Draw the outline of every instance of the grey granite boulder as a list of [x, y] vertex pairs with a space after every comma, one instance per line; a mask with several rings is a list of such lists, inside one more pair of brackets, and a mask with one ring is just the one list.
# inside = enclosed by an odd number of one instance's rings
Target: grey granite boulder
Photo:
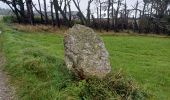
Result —
[[82, 25], [74, 25], [71, 29], [70, 28], [64, 38], [65, 59], [65, 61], [67, 68], [71, 71], [77, 76], [82, 79], [86, 78], [90, 76], [95, 76], [99, 78], [102, 78], [106, 76], [111, 70], [110, 62], [109, 59], [109, 55], [102, 40], [92, 29]]

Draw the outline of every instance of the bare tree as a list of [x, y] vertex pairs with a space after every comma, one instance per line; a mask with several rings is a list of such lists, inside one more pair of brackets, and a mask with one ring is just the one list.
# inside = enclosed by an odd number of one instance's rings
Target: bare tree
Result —
[[51, 9], [51, 13], [52, 25], [55, 26], [54, 16], [53, 9], [53, 4], [52, 0], [50, 0], [51, 7], [50, 5]]
[[80, 1], [82, 0], [73, 0], [74, 3], [79, 12], [78, 15], [80, 17], [82, 24], [86, 24], [86, 22], [87, 22], [85, 17], [80, 8]]
[[111, 11], [112, 23], [112, 27], [114, 30], [114, 26], [115, 20], [114, 21], [115, 11], [114, 6], [115, 0], [112, 0], [112, 7]]
[[26, 18], [25, 13], [24, 3], [23, 0], [19, 0], [17, 1], [19, 6], [20, 12], [19, 10], [20, 13], [22, 22], [26, 23], [24, 22], [26, 22], [25, 16]]
[[28, 19], [30, 24], [34, 25], [34, 16], [32, 4], [32, 0], [26, 0], [27, 12]]
[[56, 22], [58, 27], [62, 26], [61, 25], [59, 17], [59, 13], [58, 9], [57, 5], [58, 7], [58, 0], [53, 0], [54, 7], [55, 11]]
[[138, 30], [137, 18], [138, 10], [139, 3], [138, 0], [137, 0], [135, 8], [134, 7], [135, 11], [134, 22], [134, 30]]
[[[65, 23], [66, 26], [70, 26], [70, 23], [67, 17], [67, 16], [64, 11], [62, 10], [62, 1], [60, 1], [60, 6], [58, 0], [53, 0], [53, 3], [54, 3], [54, 8], [57, 15], [56, 16], [57, 17], [57, 20], [59, 22], [59, 14], [58, 14], [58, 10], [60, 13], [62, 15], [63, 19], [64, 19]], [[60, 23], [59, 23], [60, 24]], [[60, 26], [60, 25], [59, 26]]]
[[67, 12], [67, 0], [64, 0], [64, 11], [66, 15]]
[[20, 24], [20, 22], [21, 22], [18, 10], [17, 9], [16, 0], [12, 0], [12, 5], [14, 8], [14, 13], [15, 13], [17, 18]]
[[[47, 24], [51, 23], [53, 26], [56, 25], [60, 27], [62, 23], [63, 25], [70, 26], [74, 24], [75, 23], [72, 19], [71, 3], [73, 2], [78, 11], [78, 15], [80, 20], [82, 24], [96, 28], [100, 29], [100, 31], [105, 28], [108, 32], [111, 29], [117, 31], [125, 29], [130, 29], [130, 28], [136, 31], [137, 32], [154, 32], [156, 33], [168, 31], [166, 23], [168, 22], [168, 20], [170, 13], [168, 6], [170, 6], [170, 1], [168, 0], [143, 0], [143, 8], [140, 8], [141, 3], [137, 1], [135, 5], [134, 5], [132, 9], [129, 9], [127, 5], [126, 0], [87, 0], [87, 3], [88, 2], [86, 15], [82, 12], [80, 4], [81, 0], [50, 0], [50, 5], [47, 4], [47, 0], [42, 0], [42, 3], [44, 3], [43, 8], [40, 1], [41, 0], [37, 0], [39, 4], [35, 5], [37, 4], [31, 0], [0, 0], [1, 1], [5, 3], [9, 6], [16, 17], [17, 21], [20, 23], [37, 24], [34, 22], [38, 22], [37, 19], [34, 19], [34, 15], [35, 11], [38, 12], [38, 13], [41, 18], [41, 23], [43, 24]], [[94, 2], [96, 5], [97, 19], [91, 12], [91, 4]], [[130, 16], [130, 14], [133, 14], [133, 20], [134, 24], [131, 24], [129, 20]], [[51, 15], [48, 19], [48, 13], [47, 6], [50, 6]], [[161, 21], [162, 19], [167, 20], [167, 22], [163, 22]]]
[[111, 4], [111, 0], [108, 0], [107, 4], [108, 3], [107, 7], [108, 5], [107, 14], [107, 33], [109, 31], [110, 27], [110, 10]]
[[125, 0], [124, 9], [124, 28], [127, 29], [128, 23], [128, 13], [127, 4], [126, 0]]
[[49, 23], [48, 22], [48, 18], [47, 9], [46, 0], [42, 0], [44, 1], [44, 10], [45, 20], [45, 24]]
[[38, 0], [39, 10], [41, 18], [41, 23], [43, 23], [44, 22], [43, 15], [41, 8], [40, 0]]
[[87, 14], [87, 24], [90, 25], [90, 18], [91, 12], [90, 8], [91, 4], [93, 1], [94, 0], [90, 0], [88, 1]]
[[71, 0], [67, 0], [68, 10], [69, 8], [69, 14], [68, 12], [69, 16], [69, 20], [71, 23], [72, 18], [71, 5]]
[[97, 17], [98, 15], [97, 21], [98, 19], [98, 25], [101, 32], [102, 26], [102, 9], [105, 2], [106, 1], [100, 0], [95, 0], [95, 2], [97, 9]]
[[117, 3], [117, 7], [115, 15], [115, 26], [114, 24], [115, 28], [115, 31], [118, 31], [118, 16], [121, 4], [121, 1], [123, 0], [118, 0]]

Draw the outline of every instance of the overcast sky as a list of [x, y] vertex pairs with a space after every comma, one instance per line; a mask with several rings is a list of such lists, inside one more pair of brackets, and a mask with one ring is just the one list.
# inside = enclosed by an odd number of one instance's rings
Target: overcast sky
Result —
[[[81, 0], [80, 7], [81, 5], [81, 9], [84, 13], [85, 12], [87, 8], [87, 4], [88, 0]], [[138, 1], [136, 0], [126, 0], [128, 5], [128, 8], [131, 8], [132, 5], [136, 5], [134, 4]], [[3, 8], [7, 8], [9, 7], [5, 4], [1, 2], [0, 3], [0, 7]], [[72, 8], [72, 11], [76, 11], [77, 10], [73, 3], [72, 4], [71, 8], [72, 6], [71, 10]], [[37, 3], [38, 0], [33, 0], [34, 3]], [[48, 6], [49, 5], [49, 1], [51, 0], [45, 0], [48, 2]], [[40, 0], [42, 4], [43, 6], [43, 0]], [[142, 3], [143, 0], [137, 0]], [[94, 9], [93, 6], [92, 9]], [[49, 10], [49, 7], [48, 8]]]

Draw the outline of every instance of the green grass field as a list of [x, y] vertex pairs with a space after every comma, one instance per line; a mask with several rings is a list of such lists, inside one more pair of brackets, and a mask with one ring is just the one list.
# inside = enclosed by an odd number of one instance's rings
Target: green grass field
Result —
[[[6, 70], [11, 77], [11, 83], [15, 85], [18, 96], [22, 100], [62, 100], [66, 98], [70, 100], [79, 99], [77, 94], [80, 90], [81, 87], [73, 86], [76, 84], [65, 84], [70, 82], [70, 77], [67, 71], [63, 68], [64, 61], [64, 57], [63, 36], [50, 33], [34, 33], [20, 32], [6, 27], [5, 26], [3, 30], [3, 50], [5, 53], [7, 60]], [[170, 38], [166, 38], [155, 36], [156, 37], [146, 36], [102, 36], [106, 46], [110, 54], [110, 59], [113, 71], [121, 69], [128, 75], [135, 79], [138, 84], [152, 95], [152, 100], [170, 100], [170, 42]]]

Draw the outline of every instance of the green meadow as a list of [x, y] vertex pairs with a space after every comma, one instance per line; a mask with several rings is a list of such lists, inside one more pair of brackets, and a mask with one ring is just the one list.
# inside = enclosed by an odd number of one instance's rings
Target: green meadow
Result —
[[[1, 35], [1, 47], [5, 55], [7, 62], [6, 61], [5, 71], [7, 71], [10, 76], [10, 82], [16, 89], [16, 93], [20, 100], [61, 100], [65, 99], [70, 100], [78, 100], [80, 99], [78, 94], [81, 90], [83, 82], [79, 83], [79, 85], [75, 84], [70, 84], [73, 83], [71, 76], [65, 68], [64, 65], [64, 54], [63, 35], [56, 34], [52, 33], [42, 32], [32, 32], [34, 33], [20, 31], [16, 30], [5, 24], [1, 23], [0, 28], [4, 31]], [[170, 41], [170, 37], [154, 36], [122, 35], [111, 35], [107, 36], [100, 36], [103, 38], [106, 47], [109, 52], [113, 72], [116, 71], [122, 71], [136, 82], [137, 84], [151, 95], [151, 99], [156, 100], [170, 100]]]

